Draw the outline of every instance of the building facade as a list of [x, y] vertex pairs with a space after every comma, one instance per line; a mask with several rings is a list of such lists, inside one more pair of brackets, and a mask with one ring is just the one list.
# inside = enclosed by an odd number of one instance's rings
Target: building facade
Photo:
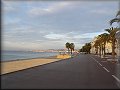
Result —
[[[116, 56], [119, 62], [120, 62], [120, 32], [119, 30], [116, 34], [116, 36], [115, 36], [117, 40], [115, 52], [116, 52]], [[96, 50], [94, 46], [96, 38], [95, 37], [91, 43], [91, 52], [92, 54], [96, 54]], [[111, 43], [106, 43], [106, 47], [105, 45], [106, 49], [106, 53], [112, 53], [112, 50]], [[98, 53], [99, 55], [99, 50]]]
[[[96, 50], [97, 51], [95, 47], [94, 46], [95, 42], [97, 38], [94, 38], [92, 42], [91, 43], [91, 50], [90, 50], [92, 54], [96, 54]], [[112, 53], [111, 43], [106, 43], [105, 49], [106, 53]], [[98, 55], [99, 53], [99, 48], [98, 50]], [[101, 52], [102, 52], [102, 51], [101, 50]]]
[[119, 30], [116, 34], [117, 43], [116, 46], [116, 50], [119, 63], [120, 61], [120, 32]]

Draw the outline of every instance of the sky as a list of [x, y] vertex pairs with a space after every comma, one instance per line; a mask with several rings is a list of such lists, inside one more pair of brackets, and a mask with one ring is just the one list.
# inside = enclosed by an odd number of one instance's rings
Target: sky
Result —
[[118, 10], [118, 0], [108, 1], [99, 1], [91, 0], [87, 1], [79, 0], [62, 0], [56, 1], [58, 0], [50, 0], [52, 1], [47, 0], [43, 1], [44, 0], [33, 1], [35, 0], [26, 0], [22, 1], [22, 0], [17, 1], [13, 0], [2, 0], [2, 49], [5, 50], [36, 50], [57, 49], [65, 49], [65, 43], [67, 42], [74, 43], [75, 45], [75, 49], [80, 49], [84, 44], [92, 41], [94, 37], [100, 34], [104, 33], [106, 28], [110, 28], [109, 21], [114, 18]]

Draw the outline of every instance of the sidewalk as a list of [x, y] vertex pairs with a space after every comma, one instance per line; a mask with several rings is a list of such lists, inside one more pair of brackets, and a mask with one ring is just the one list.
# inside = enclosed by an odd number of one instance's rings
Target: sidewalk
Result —
[[101, 56], [99, 55], [94, 55], [99, 57], [103, 60], [107, 60], [105, 61], [111, 62], [120, 63], [118, 60], [118, 57], [116, 55], [114, 59], [112, 56], [113, 55], [105, 55], [105, 58], [102, 54]]
[[[111, 73], [114, 76], [115, 75], [117, 77], [116, 79], [118, 82], [120, 82], [120, 63], [116, 57], [115, 59], [112, 59], [112, 56], [111, 55], [108, 55], [105, 58], [102, 58], [100, 56], [94, 55], [94, 57], [102, 66], [105, 67], [109, 72], [111, 72]], [[120, 84], [117, 85], [120, 87]], [[117, 78], [119, 78], [117, 79]]]

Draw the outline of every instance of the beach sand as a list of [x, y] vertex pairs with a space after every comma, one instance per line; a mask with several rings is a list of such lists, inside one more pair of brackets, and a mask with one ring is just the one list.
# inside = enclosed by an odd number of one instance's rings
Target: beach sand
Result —
[[56, 56], [52, 56], [44, 58], [37, 58], [33, 59], [19, 60], [11, 61], [1, 62], [1, 74], [5, 74], [17, 71], [29, 68], [37, 66], [42, 65], [53, 62], [65, 59], [67, 58], [70, 58], [70, 56], [68, 57], [68, 55], [58, 55]]
[[36, 59], [23, 60], [19, 61], [21, 60], [15, 61], [1, 62], [1, 74], [7, 74], [8, 73], [17, 71], [29, 68], [41, 65], [53, 62], [61, 60], [62, 59], [56, 59], [50, 58], [44, 59], [46, 58], [38, 58]]
[[70, 56], [68, 57], [68, 55], [64, 55], [60, 56], [62, 55], [58, 55], [56, 56], [52, 56], [44, 58], [40, 58], [30, 59], [21, 60], [9, 61], [1, 62], [1, 74], [7, 74], [8, 73], [17, 71], [29, 68], [37, 66], [46, 64], [57, 61], [62, 60], [67, 58], [70, 58]]

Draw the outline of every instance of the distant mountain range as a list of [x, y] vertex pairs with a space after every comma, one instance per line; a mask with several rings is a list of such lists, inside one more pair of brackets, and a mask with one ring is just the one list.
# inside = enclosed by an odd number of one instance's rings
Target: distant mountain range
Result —
[[[68, 52], [67, 49], [49, 49], [47, 50], [32, 50], [32, 52]], [[75, 52], [79, 51], [77, 50], [73, 51]]]

